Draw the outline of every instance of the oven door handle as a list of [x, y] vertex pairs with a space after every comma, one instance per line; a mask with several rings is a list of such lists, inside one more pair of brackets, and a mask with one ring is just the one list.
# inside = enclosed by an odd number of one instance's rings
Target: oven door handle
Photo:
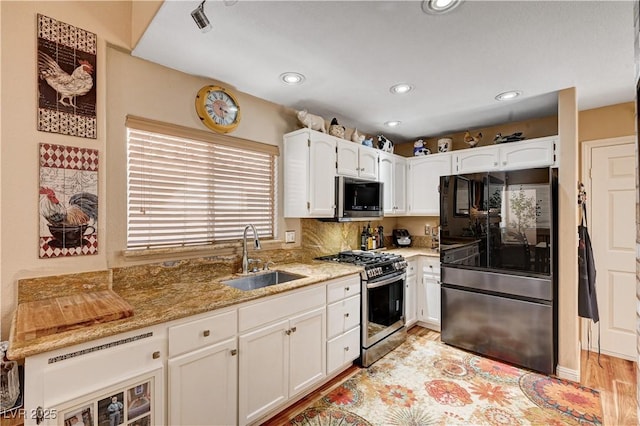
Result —
[[387, 285], [391, 283], [395, 282], [401, 279], [404, 280], [406, 276], [406, 275], [403, 271], [403, 273], [392, 276], [393, 277], [386, 278], [382, 280], [369, 283], [365, 284], [367, 289], [372, 289]]

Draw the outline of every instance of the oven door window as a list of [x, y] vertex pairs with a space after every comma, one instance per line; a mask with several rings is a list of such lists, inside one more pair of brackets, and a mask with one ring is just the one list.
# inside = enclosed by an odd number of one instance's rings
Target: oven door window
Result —
[[367, 329], [368, 337], [371, 338], [388, 329], [388, 335], [394, 330], [393, 326], [399, 321], [403, 321], [404, 311], [404, 280], [400, 279], [389, 284], [374, 288], [367, 289], [368, 295], [368, 324]]

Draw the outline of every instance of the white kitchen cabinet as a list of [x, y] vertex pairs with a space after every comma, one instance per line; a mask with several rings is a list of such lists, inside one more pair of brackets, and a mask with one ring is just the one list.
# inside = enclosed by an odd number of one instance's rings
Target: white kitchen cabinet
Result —
[[301, 129], [284, 135], [284, 216], [299, 218], [322, 217], [333, 217], [335, 213], [335, 188], [337, 139], [327, 134], [307, 129]]
[[527, 168], [552, 166], [556, 163], [555, 152], [555, 147], [557, 140], [557, 136], [552, 136], [522, 141], [499, 144], [489, 146], [453, 151], [453, 168], [455, 174], [502, 170], [511, 170]]
[[408, 215], [433, 216], [439, 216], [440, 212], [439, 203], [439, 190], [440, 176], [451, 175], [451, 153], [439, 153], [430, 155], [410, 158], [407, 160], [408, 168], [407, 188], [408, 204]]
[[238, 366], [237, 345], [237, 310], [227, 312], [206, 316], [190, 322], [169, 327], [168, 400], [169, 424], [183, 425], [237, 424], [237, 370]]
[[378, 150], [352, 142], [336, 138], [337, 150], [337, 174], [340, 175], [360, 178], [370, 180], [378, 181]]
[[408, 328], [417, 322], [417, 277], [418, 261], [415, 259], [407, 261], [407, 275], [405, 285], [405, 324]]
[[327, 285], [327, 375], [328, 375], [353, 362], [360, 354], [360, 306], [361, 302], [360, 287], [360, 277], [356, 275], [351, 277], [334, 280]]
[[238, 423], [244, 425], [253, 422], [325, 377], [326, 371], [326, 286], [321, 286], [259, 302], [239, 309], [239, 363], [238, 376], [239, 380]]
[[[70, 417], [80, 416], [87, 424], [98, 424], [99, 419], [108, 419], [107, 407], [114, 396], [124, 407], [119, 413], [120, 424], [129, 424], [144, 418], [150, 424], [166, 424], [164, 417], [165, 398], [164, 365], [167, 355], [167, 342], [166, 327], [159, 325], [129, 332], [27, 357], [25, 361], [25, 386], [24, 391], [25, 425], [38, 425], [37, 413], [41, 412], [40, 425], [63, 425]], [[89, 419], [96, 423], [87, 423]]]
[[380, 152], [379, 175], [379, 181], [384, 184], [383, 191], [384, 197], [383, 201], [384, 209], [384, 215], [389, 216], [406, 215], [406, 176], [407, 162], [406, 158], [386, 152]]
[[422, 266], [422, 273], [419, 300], [418, 319], [422, 325], [440, 332], [441, 318], [440, 271], [440, 265], [439, 258], [433, 257], [422, 256], [421, 262]]

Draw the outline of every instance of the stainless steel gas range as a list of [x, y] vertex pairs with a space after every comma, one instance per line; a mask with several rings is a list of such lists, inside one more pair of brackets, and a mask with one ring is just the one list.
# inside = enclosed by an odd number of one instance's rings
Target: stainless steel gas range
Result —
[[319, 257], [318, 260], [348, 263], [363, 266], [364, 270], [361, 274], [361, 352], [360, 363], [366, 368], [406, 340], [405, 317], [404, 311], [406, 270], [407, 264], [406, 260], [399, 255], [380, 252], [360, 251], [345, 251], [334, 255]]

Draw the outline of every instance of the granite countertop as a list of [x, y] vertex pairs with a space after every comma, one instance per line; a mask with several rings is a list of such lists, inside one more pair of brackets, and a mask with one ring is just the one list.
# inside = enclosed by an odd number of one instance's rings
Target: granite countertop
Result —
[[135, 315], [128, 318], [84, 327], [20, 342], [16, 337], [16, 315], [14, 314], [10, 333], [8, 357], [14, 360], [22, 359], [29, 356], [125, 332], [175, 320], [257, 299], [360, 272], [362, 268], [354, 265], [315, 261], [275, 265], [273, 269], [307, 276], [305, 278], [254, 290], [244, 291], [222, 284], [221, 281], [239, 277], [239, 274], [219, 276], [212, 276], [211, 281], [195, 282], [189, 280], [159, 284], [150, 277], [140, 280], [133, 279], [124, 284], [114, 285], [113, 290], [133, 306]]
[[417, 247], [405, 247], [403, 248], [396, 248], [388, 250], [382, 250], [385, 252], [402, 255], [405, 259], [409, 260], [414, 257], [422, 255], [423, 256], [440, 257], [440, 252], [436, 249]]

